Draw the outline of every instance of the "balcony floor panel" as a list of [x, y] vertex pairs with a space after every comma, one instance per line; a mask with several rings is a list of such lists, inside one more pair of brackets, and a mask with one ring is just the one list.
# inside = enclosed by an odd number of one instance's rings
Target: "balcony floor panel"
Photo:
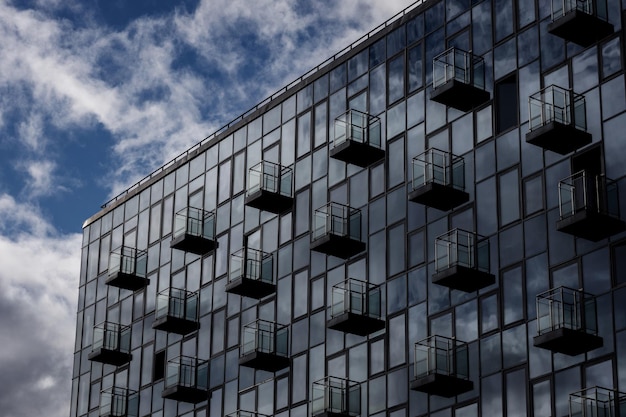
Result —
[[467, 292], [473, 292], [483, 288], [495, 284], [495, 275], [475, 269], [459, 265], [454, 265], [452, 266], [434, 274], [433, 273], [432, 280], [433, 284], [445, 286], [449, 288]]
[[109, 275], [105, 282], [107, 286], [108, 285], [128, 290], [135, 291], [145, 287], [149, 285], [150, 281], [148, 278], [140, 277], [136, 275], [120, 272], [116, 272], [115, 274]]
[[579, 237], [591, 241], [596, 242], [622, 232], [626, 230], [626, 222], [608, 215], [599, 213], [594, 210], [581, 210], [573, 215], [557, 221], [556, 227], [558, 231]]
[[347, 333], [363, 336], [376, 332], [385, 328], [385, 322], [384, 320], [371, 317], [350, 312], [345, 312], [333, 318], [327, 322], [327, 327], [331, 329]]
[[153, 329], [165, 331], [170, 333], [174, 333], [184, 335], [191, 333], [199, 329], [200, 325], [199, 322], [182, 318], [176, 317], [170, 315], [166, 315], [155, 320], [152, 326]]
[[254, 351], [239, 357], [239, 365], [269, 372], [275, 372], [290, 366], [290, 359], [287, 357], [265, 352]]
[[489, 92], [468, 84], [453, 79], [448, 81], [444, 84], [436, 88], [431, 92], [430, 99], [441, 104], [466, 112], [471, 110], [490, 100], [490, 96]]
[[171, 399], [177, 401], [191, 403], [196, 404], [200, 402], [208, 400], [208, 391], [192, 387], [188, 387], [176, 385], [164, 389], [161, 394], [161, 398]]
[[410, 383], [410, 389], [413, 390], [423, 392], [431, 395], [435, 395], [449, 398], [473, 390], [473, 382], [468, 380], [452, 376], [433, 373], [426, 376], [415, 379]]
[[410, 201], [443, 211], [448, 211], [468, 201], [469, 201], [469, 194], [461, 190], [445, 185], [433, 182], [429, 182], [417, 188], [410, 192], [408, 197]]
[[528, 143], [559, 154], [564, 155], [568, 154], [591, 143], [592, 141], [592, 134], [581, 130], [570, 124], [566, 125], [555, 121], [552, 121], [526, 134], [526, 142]]
[[367, 144], [351, 140], [347, 140], [334, 147], [330, 150], [330, 157], [351, 164], [364, 168], [384, 158], [386, 154], [384, 150]]
[[277, 193], [268, 191], [263, 189], [260, 189], [245, 196], [245, 205], [264, 211], [266, 211], [277, 214], [285, 213], [291, 211], [293, 207], [293, 198]]
[[578, 10], [572, 10], [563, 16], [548, 24], [548, 32], [551, 34], [585, 47], [589, 46], [615, 32], [612, 24], [596, 17]]
[[89, 360], [112, 365], [116, 366], [120, 366], [124, 364], [129, 363], [132, 359], [132, 354], [123, 352], [117, 350], [113, 350], [102, 348], [98, 348], [89, 353], [88, 358]]
[[247, 278], [243, 277], [239, 277], [229, 282], [225, 288], [226, 292], [236, 294], [242, 296], [256, 299], [260, 299], [275, 293], [276, 291], [276, 285], [272, 283], [266, 282], [260, 280]]
[[575, 356], [599, 348], [603, 346], [603, 340], [601, 337], [587, 333], [582, 331], [565, 328], [560, 328], [534, 337], [533, 342], [534, 346], [556, 352], [571, 356]]
[[349, 258], [364, 251], [366, 247], [365, 243], [345, 236], [340, 236], [329, 233], [313, 241], [310, 248], [315, 251], [345, 259]]
[[185, 233], [180, 235], [172, 240], [170, 243], [171, 248], [180, 250], [198, 255], [205, 255], [215, 250], [218, 246], [217, 241], [198, 236]]

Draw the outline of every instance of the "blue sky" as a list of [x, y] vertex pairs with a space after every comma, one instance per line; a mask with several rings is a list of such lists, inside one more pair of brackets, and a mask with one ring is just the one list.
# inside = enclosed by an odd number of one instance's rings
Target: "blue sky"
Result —
[[0, 384], [0, 409], [5, 417], [33, 416], [44, 410], [52, 417], [68, 416], [75, 327], [82, 222], [98, 211], [101, 204], [315, 66], [414, 2], [410, 0], [301, 0], [25, 0], [0, 0], [0, 214]]

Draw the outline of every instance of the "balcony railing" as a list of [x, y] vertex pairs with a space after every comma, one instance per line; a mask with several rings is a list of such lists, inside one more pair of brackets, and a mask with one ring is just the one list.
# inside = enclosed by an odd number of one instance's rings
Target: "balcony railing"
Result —
[[490, 255], [489, 240], [472, 232], [459, 229], [455, 229], [435, 239], [435, 272], [432, 283], [467, 292], [472, 292], [493, 284], [495, 280], [495, 276], [489, 273], [490, 267]]
[[138, 417], [139, 413], [139, 397], [137, 392], [123, 388], [117, 387], [113, 387], [102, 391], [100, 397], [99, 416], [104, 417]]
[[548, 32], [554, 35], [583, 46], [589, 46], [614, 32], [614, 28], [608, 21], [608, 9], [606, 0], [551, 0], [551, 13], [552, 21], [548, 26]]
[[433, 59], [433, 91], [430, 99], [465, 112], [484, 103], [490, 99], [490, 95], [485, 89], [485, 66], [484, 61], [481, 57], [473, 55], [469, 52], [454, 48], [450, 48]]
[[275, 292], [276, 287], [274, 283], [273, 264], [273, 254], [250, 248], [244, 248], [232, 254], [230, 259], [229, 280], [225, 291], [243, 296], [260, 299]]
[[271, 372], [275, 372], [290, 365], [289, 356], [289, 331], [287, 326], [282, 326], [275, 323], [259, 319], [244, 326], [242, 330], [242, 337], [241, 356], [239, 362], [240, 365], [246, 366]]
[[149, 284], [149, 280], [147, 277], [147, 252], [124, 246], [122, 246], [112, 251], [110, 255], [109, 262], [108, 276], [105, 284], [134, 291], [143, 288]]
[[166, 368], [164, 390], [161, 397], [184, 402], [197, 403], [208, 399], [208, 387], [209, 365], [209, 361], [201, 361], [194, 357], [181, 356], [172, 360], [168, 361]]
[[343, 258], [347, 258], [365, 250], [365, 243], [361, 242], [361, 211], [338, 203], [330, 203], [314, 211], [313, 222], [313, 233], [311, 249], [331, 255]]
[[412, 190], [409, 194], [409, 200], [445, 211], [449, 210], [469, 200], [469, 194], [465, 192], [465, 166], [463, 158], [442, 150], [431, 148], [414, 158], [412, 166]]
[[367, 335], [385, 328], [385, 321], [381, 319], [381, 292], [379, 286], [355, 279], [349, 279], [344, 282], [335, 285], [332, 289], [331, 319], [328, 323], [328, 327], [332, 329], [363, 336]]
[[557, 230], [592, 241], [597, 241], [626, 230], [626, 225], [619, 217], [620, 212], [618, 187], [616, 182], [601, 175], [590, 175], [583, 170], [559, 182], [559, 207], [560, 219], [557, 225]]
[[351, 109], [336, 118], [334, 125], [334, 136], [333, 147], [330, 152], [330, 157], [362, 167], [366, 167], [383, 158], [385, 154], [382, 141], [381, 132], [381, 122], [379, 118], [356, 110]]
[[468, 346], [465, 342], [441, 336], [435, 335], [418, 342], [415, 345], [414, 379], [411, 384], [411, 389], [439, 396], [450, 397], [472, 390], [474, 385], [469, 379], [469, 367]]
[[225, 416], [227, 417], [272, 417], [267, 415], [249, 411], [239, 410], [235, 412], [227, 415]]
[[574, 356], [594, 349], [603, 346], [603, 340], [598, 334], [596, 299], [593, 295], [577, 290], [565, 287], [558, 287], [537, 295], [536, 303], [537, 311], [537, 335], [534, 339], [534, 345], [548, 350]]
[[157, 294], [155, 320], [152, 328], [184, 335], [196, 331], [199, 327], [199, 300], [198, 293], [175, 288], [168, 288]]
[[626, 393], [619, 392], [615, 390], [595, 386], [597, 387], [587, 388], [577, 392], [570, 394], [569, 399], [570, 417], [618, 417], [623, 416], [626, 411]]
[[88, 356], [89, 360], [105, 363], [117, 366], [130, 362], [132, 358], [130, 351], [131, 334], [131, 330], [130, 326], [123, 326], [116, 323], [104, 322], [94, 326], [92, 350]]
[[587, 133], [586, 108], [586, 101], [583, 95], [575, 93], [571, 90], [552, 85], [543, 89], [529, 97], [529, 132], [525, 138], [528, 143], [562, 154], [567, 154], [592, 142], [591, 134]]
[[354, 417], [360, 415], [361, 411], [361, 387], [359, 383], [344, 379], [333, 377], [325, 377], [324, 379], [314, 382], [312, 386], [311, 415], [316, 416], [323, 414], [330, 416], [335, 416]]
[[290, 210], [293, 205], [293, 172], [291, 168], [287, 167], [283, 167], [277, 164], [266, 161], [263, 161], [248, 170], [248, 187], [246, 191], [246, 197], [245, 201], [246, 205], [262, 210], [279, 214]]
[[173, 248], [200, 255], [204, 255], [214, 250], [217, 246], [217, 242], [215, 238], [216, 224], [216, 219], [215, 212], [192, 207], [187, 207], [176, 213], [173, 237], [170, 246]]

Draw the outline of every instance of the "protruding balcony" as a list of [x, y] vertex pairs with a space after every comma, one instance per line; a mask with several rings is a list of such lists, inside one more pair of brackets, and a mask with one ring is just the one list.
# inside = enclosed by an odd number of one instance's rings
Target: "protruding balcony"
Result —
[[198, 330], [200, 326], [198, 317], [199, 313], [199, 305], [197, 293], [175, 288], [169, 288], [162, 291], [157, 295], [155, 319], [152, 328], [159, 330], [184, 335]]
[[559, 202], [560, 218], [556, 226], [559, 231], [595, 242], [626, 230], [626, 224], [618, 217], [620, 213], [618, 187], [616, 182], [607, 178], [603, 175], [589, 176], [584, 170], [573, 175], [559, 182]]
[[491, 98], [489, 92], [485, 90], [485, 66], [483, 58], [456, 48], [451, 48], [434, 58], [433, 63], [433, 90], [429, 99], [442, 104], [466, 112], [486, 102]]
[[99, 413], [99, 417], [138, 417], [139, 413], [139, 396], [137, 392], [123, 388], [114, 387], [101, 391]]
[[147, 277], [147, 252], [128, 247], [123, 246], [114, 250], [110, 255], [108, 274], [106, 284], [116, 287], [126, 289], [133, 291], [143, 288], [149, 285], [150, 281]]
[[315, 210], [313, 222], [313, 239], [311, 245], [312, 250], [345, 259], [364, 251], [366, 246], [361, 240], [361, 211], [338, 203], [327, 203], [329, 204]]
[[587, 388], [577, 392], [570, 394], [569, 399], [570, 417], [617, 417], [626, 415], [626, 393], [619, 392], [615, 390], [595, 386], [597, 387]]
[[548, 32], [554, 35], [575, 43], [584, 47], [589, 46], [602, 39], [614, 33], [614, 26], [608, 22], [608, 9], [606, 0], [551, 0], [552, 8], [552, 20], [548, 27]]
[[333, 377], [325, 377], [324, 379], [313, 382], [312, 388], [311, 413], [312, 417], [355, 417], [360, 415], [361, 411], [361, 387], [359, 383], [344, 379]]
[[239, 365], [270, 372], [275, 372], [290, 365], [289, 352], [289, 332], [288, 327], [279, 325], [275, 323], [259, 319], [244, 326], [242, 332], [242, 338], [241, 355], [239, 359]]
[[458, 228], [436, 238], [435, 243], [435, 273], [432, 278], [432, 283], [465, 292], [473, 292], [495, 283], [495, 276], [489, 272], [490, 268], [489, 240], [474, 233], [459, 229]]
[[361, 167], [366, 167], [384, 158], [385, 154], [383, 147], [381, 136], [381, 124], [379, 118], [356, 110], [349, 110], [335, 119], [333, 148], [330, 151], [330, 157]]
[[214, 211], [208, 211], [192, 207], [187, 207], [177, 213], [175, 217], [175, 224], [173, 238], [169, 247], [200, 255], [205, 255], [215, 250], [218, 246], [215, 236], [216, 226], [216, 217]]
[[473, 390], [473, 382], [469, 380], [469, 368], [468, 347], [467, 343], [441, 336], [435, 335], [416, 343], [415, 348], [414, 379], [410, 384], [410, 389], [430, 394], [449, 398]]
[[244, 248], [231, 255], [229, 275], [229, 281], [225, 288], [227, 292], [251, 298], [260, 299], [276, 292], [273, 275], [273, 256], [272, 254], [249, 248]]
[[164, 389], [161, 394], [162, 398], [191, 403], [198, 403], [208, 399], [208, 385], [209, 361], [201, 361], [193, 357], [181, 356], [168, 362], [166, 369]]
[[451, 153], [432, 148], [413, 158], [412, 190], [409, 194], [408, 200], [444, 211], [450, 210], [468, 201], [470, 196], [465, 190], [464, 159]]
[[272, 417], [267, 415], [259, 413], [241, 410], [236, 411], [236, 412], [226, 415], [226, 417]]
[[526, 142], [539, 147], [564, 155], [589, 144], [592, 140], [591, 134], [587, 132], [585, 97], [570, 90], [551, 85], [529, 97], [529, 131], [526, 135]]
[[385, 328], [385, 321], [381, 319], [381, 292], [379, 286], [355, 279], [349, 279], [332, 287], [331, 319], [327, 324], [328, 328], [348, 333], [364, 336]]
[[563, 287], [559, 287], [537, 295], [537, 334], [534, 338], [534, 346], [572, 356], [581, 354], [603, 346], [603, 339], [598, 334], [596, 301], [595, 297], [582, 291]]
[[274, 163], [264, 161], [250, 168], [248, 175], [248, 187], [246, 191], [245, 204], [251, 207], [261, 210], [279, 214], [287, 212], [291, 210], [293, 206], [293, 172], [291, 168], [287, 167], [283, 167]]
[[117, 323], [105, 322], [95, 326], [93, 336], [92, 351], [88, 354], [88, 359], [94, 361], [119, 366], [131, 361], [132, 357], [130, 352], [131, 332], [130, 326], [123, 326]]

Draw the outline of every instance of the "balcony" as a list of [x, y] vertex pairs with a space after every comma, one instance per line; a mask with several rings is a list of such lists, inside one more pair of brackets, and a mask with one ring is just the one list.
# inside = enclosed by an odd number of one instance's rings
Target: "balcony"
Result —
[[313, 222], [313, 239], [311, 245], [311, 250], [345, 259], [355, 255], [365, 250], [365, 243], [361, 241], [361, 211], [338, 203], [327, 203], [329, 204], [315, 210]]
[[192, 207], [188, 207], [176, 213], [173, 237], [169, 247], [199, 255], [205, 255], [215, 250], [218, 245], [215, 238], [216, 222], [215, 212]]
[[468, 201], [470, 195], [465, 191], [464, 159], [451, 153], [432, 148], [413, 158], [413, 164], [412, 190], [409, 194], [408, 200], [444, 211], [448, 211]]
[[312, 388], [311, 413], [312, 417], [355, 417], [360, 415], [361, 411], [361, 389], [360, 384], [356, 382], [334, 377], [325, 377], [324, 379], [313, 382]]
[[526, 142], [539, 147], [564, 155], [589, 144], [592, 140], [591, 134], [587, 132], [586, 115], [586, 104], [584, 96], [556, 86], [551, 85], [529, 97], [529, 131], [526, 135]]
[[108, 285], [133, 291], [136, 291], [149, 285], [150, 281], [147, 277], [147, 252], [128, 247], [123, 246], [116, 249], [110, 254], [108, 276], [105, 282]]
[[137, 392], [123, 388], [113, 387], [102, 391], [100, 396], [99, 417], [138, 417], [139, 413], [139, 396]]
[[200, 361], [195, 357], [181, 356], [168, 362], [166, 368], [164, 389], [161, 394], [161, 398], [171, 399], [177, 401], [191, 403], [197, 403], [208, 400], [208, 383], [209, 365], [208, 361]]
[[489, 240], [474, 233], [459, 229], [458, 228], [436, 238], [435, 243], [435, 273], [432, 278], [432, 283], [465, 292], [473, 292], [495, 283], [495, 276], [489, 272], [490, 266]]
[[162, 291], [157, 295], [155, 320], [152, 326], [155, 329], [178, 334], [185, 335], [198, 330], [200, 326], [198, 318], [199, 309], [198, 294], [196, 293], [174, 288], [169, 288]]
[[287, 327], [279, 325], [275, 323], [259, 319], [244, 326], [242, 332], [242, 338], [241, 355], [239, 359], [239, 365], [270, 372], [274, 372], [290, 366], [289, 351], [289, 331]]
[[559, 182], [559, 206], [560, 218], [556, 226], [559, 231], [595, 242], [626, 230], [626, 225], [619, 217], [620, 210], [618, 188], [616, 182], [607, 178], [603, 175], [588, 175], [584, 170], [573, 175]]
[[88, 356], [89, 360], [116, 366], [120, 366], [131, 361], [132, 357], [130, 352], [131, 332], [130, 326], [123, 326], [117, 323], [105, 322], [94, 326], [92, 349]]
[[333, 148], [330, 151], [330, 157], [336, 159], [361, 167], [366, 167], [384, 158], [385, 154], [382, 143], [381, 134], [381, 124], [379, 118], [354, 110], [349, 110], [335, 119]]
[[385, 321], [381, 319], [381, 294], [380, 287], [366, 282], [353, 279], [349, 279], [332, 287], [332, 304], [330, 309], [331, 317], [327, 324], [327, 328], [361, 336], [365, 336], [385, 328]]
[[595, 297], [580, 290], [576, 290], [564, 287], [559, 287], [537, 295], [537, 322], [538, 332], [534, 339], [534, 346], [571, 356], [575, 356], [603, 346], [603, 339], [597, 335], [598, 331], [596, 301]]
[[483, 59], [468, 52], [455, 48], [451, 48], [434, 58], [433, 63], [433, 90], [429, 99], [450, 107], [466, 112], [490, 100], [490, 93], [485, 90], [485, 65]]
[[251, 207], [277, 214], [281, 214], [290, 211], [293, 206], [293, 172], [291, 168], [281, 166], [267, 161], [264, 161], [250, 168], [248, 175], [248, 187], [246, 191], [245, 204]]
[[432, 336], [415, 344], [414, 380], [410, 384], [410, 389], [430, 394], [449, 398], [473, 390], [473, 382], [469, 380], [469, 368], [468, 347], [467, 343], [441, 336]]
[[241, 410], [236, 411], [236, 412], [226, 415], [226, 417], [272, 417], [267, 415], [259, 413]]
[[584, 47], [589, 46], [602, 39], [614, 33], [614, 26], [608, 22], [608, 9], [606, 0], [552, 0], [552, 11], [551, 15], [552, 19], [548, 26], [548, 32], [563, 39], [573, 42]]
[[616, 417], [626, 415], [626, 394], [612, 389], [597, 387], [583, 389], [583, 390], [570, 394], [569, 399], [570, 417]]
[[272, 254], [249, 248], [244, 248], [231, 255], [229, 275], [229, 281], [225, 288], [227, 292], [251, 298], [260, 299], [276, 292], [273, 275], [273, 256]]

